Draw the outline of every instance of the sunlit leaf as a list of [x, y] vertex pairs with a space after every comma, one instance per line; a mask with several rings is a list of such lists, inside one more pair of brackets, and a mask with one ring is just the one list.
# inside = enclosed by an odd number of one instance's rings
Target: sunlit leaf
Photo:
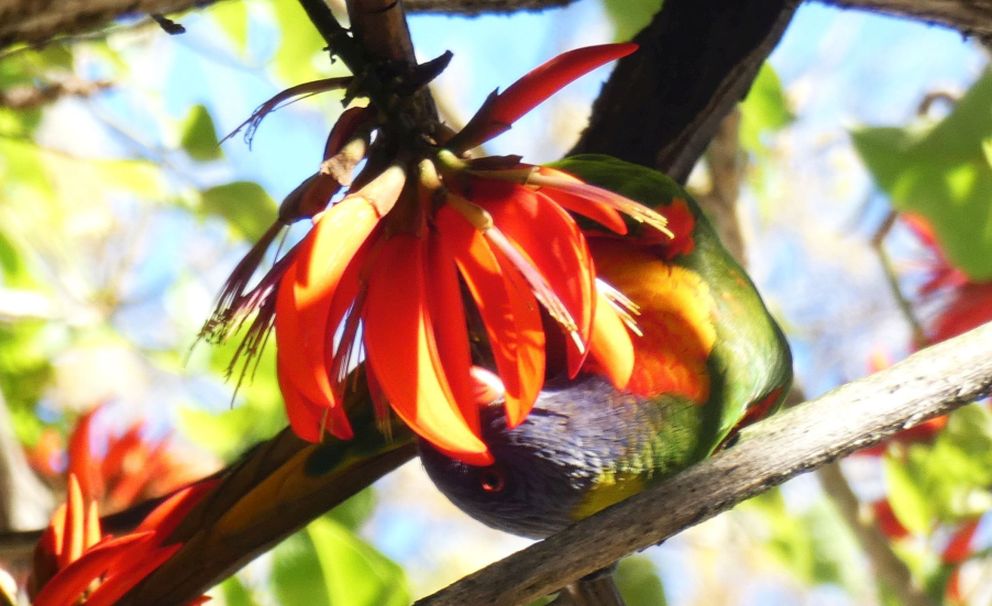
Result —
[[[269, 347], [258, 358], [257, 371], [245, 377], [238, 391], [236, 400], [232, 401], [230, 407], [218, 411], [208, 411], [198, 407], [185, 407], [180, 410], [179, 424], [186, 436], [195, 443], [222, 457], [229, 458], [235, 456], [254, 443], [270, 438], [286, 425], [281, 396], [275, 378], [274, 348]], [[210, 356], [209, 364], [214, 373], [221, 375], [225, 373], [238, 342], [236, 335], [223, 345], [199, 345], [196, 354], [202, 349]], [[233, 396], [237, 379], [236, 374], [225, 386]]]
[[219, 145], [215, 127], [211, 115], [205, 106], [199, 104], [191, 107], [181, 127], [181, 146], [191, 158], [200, 161], [206, 161], [218, 159], [223, 155]]
[[249, 242], [254, 242], [264, 233], [276, 216], [276, 204], [260, 185], [252, 182], [239, 181], [223, 185], [213, 187], [201, 192], [201, 212], [207, 215], [219, 216], [227, 220], [232, 229]]
[[924, 534], [930, 529], [936, 513], [931, 495], [925, 490], [925, 480], [914, 466], [909, 465], [895, 457], [887, 456], [884, 461], [885, 474], [888, 498], [895, 514], [899, 521], [910, 531], [917, 534]]
[[321, 518], [311, 523], [306, 530], [281, 544], [274, 552], [273, 581], [278, 598], [282, 604], [305, 604], [312, 606], [404, 606], [411, 601], [402, 570], [362, 540], [339, 524], [327, 518]]
[[626, 606], [664, 606], [668, 603], [665, 598], [664, 588], [656, 566], [649, 558], [639, 555], [634, 555], [621, 560], [615, 572], [616, 583]]
[[313, 542], [306, 531], [302, 531], [281, 542], [272, 552], [273, 563], [272, 568], [272, 587], [280, 605], [303, 604], [310, 606], [334, 606], [323, 587], [323, 575]]
[[[328, 75], [325, 71], [317, 70], [318, 57], [327, 58], [327, 54], [319, 50], [325, 47], [326, 43], [309, 21], [298, 2], [273, 2], [270, 6], [280, 30], [281, 38], [273, 62], [277, 74], [287, 82], [295, 84]], [[325, 61], [323, 66], [329, 68], [329, 62]]]
[[602, 0], [605, 12], [614, 25], [614, 39], [620, 41], [630, 40], [642, 29], [648, 25], [655, 14], [660, 11], [664, 0]]
[[254, 598], [250, 589], [249, 590], [237, 575], [229, 577], [218, 588], [226, 606], [257, 606], [258, 602]]
[[740, 138], [743, 146], [752, 151], [757, 151], [763, 148], [762, 136], [780, 129], [791, 123], [794, 117], [790, 110], [780, 81], [774, 69], [767, 62], [762, 65], [741, 107]]
[[220, 2], [210, 8], [209, 15], [229, 38], [239, 53], [244, 53], [247, 48], [250, 17], [248, 2]]
[[933, 226], [941, 248], [953, 263], [975, 280], [992, 279], [992, 206], [988, 203], [992, 194], [992, 170], [986, 158], [984, 144], [992, 135], [992, 75], [986, 74], [958, 101], [951, 114], [935, 126], [921, 132], [919, 128], [862, 128], [853, 133], [854, 144], [879, 187], [887, 193], [896, 209], [915, 212], [925, 217]]
[[805, 584], [832, 583], [855, 589], [863, 586], [868, 580], [858, 563], [859, 548], [849, 530], [829, 503], [822, 499], [799, 511], [790, 508], [779, 490], [773, 490], [748, 501], [748, 510], [753, 507], [760, 514], [768, 528], [767, 537], [763, 539], [771, 555]]

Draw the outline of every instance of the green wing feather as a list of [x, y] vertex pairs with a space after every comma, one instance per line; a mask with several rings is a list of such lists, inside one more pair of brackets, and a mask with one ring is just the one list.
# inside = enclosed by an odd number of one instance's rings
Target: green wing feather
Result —
[[[723, 246], [695, 200], [671, 179], [659, 172], [607, 156], [585, 155], [568, 158], [554, 165], [587, 182], [624, 195], [669, 216], [675, 239], [667, 240], [648, 227], [629, 221], [630, 234], [616, 241], [648, 251], [669, 270], [659, 271], [660, 264], [646, 265], [638, 288], [662, 292], [680, 267], [698, 277], [708, 288], [703, 290], [705, 315], [715, 334], [704, 365], [709, 388], [704, 400], [694, 402], [677, 394], [657, 393], [647, 399], [657, 409], [650, 419], [653, 431], [637, 443], [627, 445], [630, 452], [619, 460], [617, 474], [604, 476], [603, 491], [593, 490], [578, 518], [638, 489], [634, 483], [625, 487], [622, 478], [656, 479], [667, 476], [708, 455], [727, 440], [736, 428], [778, 408], [792, 381], [792, 357], [784, 335], [768, 311], [747, 274]], [[638, 263], [636, 255], [630, 255], [630, 263]], [[595, 227], [587, 226], [587, 233], [594, 233]]]

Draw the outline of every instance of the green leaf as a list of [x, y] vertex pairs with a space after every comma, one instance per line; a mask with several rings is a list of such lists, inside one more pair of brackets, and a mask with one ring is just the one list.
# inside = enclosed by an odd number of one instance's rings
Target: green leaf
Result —
[[[254, 375], [244, 377], [237, 394], [238, 400], [229, 410], [217, 413], [194, 407], [180, 408], [179, 422], [184, 434], [195, 443], [204, 447], [224, 458], [232, 458], [252, 444], [270, 437], [285, 427], [287, 421], [283, 410], [282, 397], [276, 380], [274, 351], [271, 347], [261, 352]], [[235, 334], [223, 345], [201, 345], [191, 359], [191, 364], [197, 363], [200, 349], [213, 348], [208, 351], [210, 367], [218, 374], [225, 374], [234, 352], [240, 341], [240, 335]], [[234, 391], [237, 380], [237, 375], [229, 382], [230, 390]]]
[[804, 584], [834, 583], [856, 590], [864, 586], [868, 581], [863, 569], [857, 564], [860, 549], [849, 530], [829, 502], [822, 498], [803, 510], [795, 511], [788, 507], [780, 491], [776, 489], [747, 500], [747, 512], [756, 511], [761, 514], [768, 529], [760, 534], [769, 553]]
[[210, 113], [204, 105], [200, 104], [191, 107], [181, 127], [182, 134], [180, 142], [181, 146], [192, 159], [199, 161], [208, 161], [220, 158], [222, 153], [218, 140], [215, 127]]
[[642, 29], [648, 25], [656, 13], [660, 11], [664, 0], [602, 0], [605, 12], [614, 25], [615, 39], [619, 41], [626, 41], [631, 39]]
[[306, 16], [298, 2], [275, 2], [270, 5], [281, 34], [281, 39], [273, 62], [278, 76], [287, 81], [295, 84], [322, 76], [316, 68], [318, 57], [323, 56], [325, 65], [329, 67], [325, 54], [320, 50], [327, 45]]
[[309, 606], [404, 606], [411, 601], [404, 574], [401, 568], [341, 525], [325, 517], [312, 522], [304, 533], [298, 533], [275, 549], [273, 553], [274, 560], [272, 576], [276, 594], [282, 604], [305, 604]]
[[926, 482], [917, 466], [911, 464], [907, 461], [901, 461], [892, 456], [885, 456], [884, 466], [888, 498], [894, 513], [905, 528], [916, 534], [926, 534], [932, 526], [936, 513], [931, 494], [926, 489]]
[[327, 515], [333, 520], [348, 529], [354, 531], [370, 516], [375, 507], [375, 491], [370, 487], [359, 492], [331, 510]]
[[210, 16], [232, 42], [238, 52], [244, 54], [247, 49], [250, 17], [249, 12], [249, 6], [247, 2], [222, 2], [212, 6], [209, 12]]
[[667, 603], [662, 582], [655, 565], [649, 558], [639, 555], [634, 555], [621, 560], [615, 572], [615, 579], [624, 602], [628, 606], [665, 606]]
[[221, 593], [226, 606], [257, 606], [258, 602], [254, 599], [253, 594], [249, 588], [247, 588], [237, 575], [229, 577], [219, 587]]
[[933, 127], [921, 129], [919, 125], [904, 129], [892, 128], [863, 128], [852, 133], [855, 147], [880, 188], [887, 193], [898, 210], [915, 212], [923, 216], [932, 224], [941, 247], [953, 264], [975, 281], [992, 279], [992, 191], [992, 169], [986, 155], [987, 143], [992, 137], [992, 74], [985, 73], [957, 103], [952, 113]]
[[298, 604], [309, 606], [332, 606], [330, 599], [323, 587], [323, 572], [312, 541], [307, 532], [303, 531], [293, 535], [281, 543], [273, 550], [272, 581], [274, 592], [280, 604], [287, 606]]
[[200, 209], [203, 214], [218, 216], [227, 220], [231, 228], [245, 239], [251, 242], [257, 241], [276, 217], [277, 208], [276, 204], [260, 185], [252, 182], [240, 181], [213, 187], [202, 192]]
[[740, 139], [743, 145], [752, 152], [763, 150], [765, 146], [760, 139], [764, 134], [784, 128], [794, 120], [794, 116], [790, 110], [780, 81], [774, 69], [766, 62], [761, 67], [746, 98], [741, 105]]

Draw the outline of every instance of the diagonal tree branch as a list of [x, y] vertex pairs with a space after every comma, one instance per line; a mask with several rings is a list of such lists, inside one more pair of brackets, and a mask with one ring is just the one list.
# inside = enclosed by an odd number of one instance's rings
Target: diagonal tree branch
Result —
[[798, 0], [770, 0], [763, 2], [740, 2], [736, 0], [667, 0], [652, 22], [633, 39], [642, 46], [640, 51], [620, 61], [594, 106], [590, 124], [571, 153], [604, 153], [635, 163], [655, 168], [684, 183], [696, 162], [717, 131], [721, 121], [747, 93], [760, 66], [777, 43], [798, 5]]
[[[43, 2], [35, 0], [0, 0], [0, 49], [16, 43], [40, 44], [60, 35], [74, 35], [97, 30], [123, 17], [169, 14], [211, 5], [212, 0], [55, 0]], [[992, 35], [992, 0], [825, 0], [829, 4], [845, 8], [863, 9], [925, 21], [959, 30], [966, 34], [985, 36]], [[443, 12], [453, 14], [477, 15], [482, 13], [536, 10], [567, 5], [575, 0], [406, 0], [404, 4], [408, 12]]]
[[682, 530], [730, 508], [745, 499], [932, 416], [943, 414], [992, 391], [992, 322], [961, 336], [931, 347], [877, 374], [845, 385], [817, 399], [795, 407], [744, 430], [739, 444], [629, 499], [455, 583], [444, 590], [417, 602], [417, 606], [480, 604], [523, 605], [630, 553], [661, 542]]

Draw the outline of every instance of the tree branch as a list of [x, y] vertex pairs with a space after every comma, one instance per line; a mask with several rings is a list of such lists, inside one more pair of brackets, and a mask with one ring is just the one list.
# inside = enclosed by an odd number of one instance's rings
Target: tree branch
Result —
[[881, 531], [875, 519], [867, 519], [862, 514], [862, 506], [844, 476], [838, 463], [831, 463], [820, 468], [817, 473], [817, 477], [828, 496], [864, 551], [876, 579], [897, 597], [901, 605], [908, 606], [934, 606], [934, 602], [914, 583], [910, 571], [904, 562], [893, 551], [889, 541]]
[[887, 15], [919, 20], [956, 29], [967, 35], [974, 35], [985, 37], [992, 35], [992, 0], [820, 0], [824, 3], [842, 8], [851, 8], [871, 11]]
[[487, 13], [508, 13], [522, 11], [536, 12], [552, 8], [563, 7], [571, 4], [576, 0], [406, 0], [404, 4], [408, 12], [427, 12], [468, 15], [475, 16]]
[[603, 153], [660, 170], [682, 183], [716, 132], [722, 119], [746, 94], [759, 68], [780, 38], [798, 5], [798, 0], [770, 0], [766, 2], [740, 2], [736, 0], [667, 0], [652, 22], [633, 39], [642, 46], [640, 51], [620, 61], [595, 104], [589, 125], [571, 153]]
[[[54, 0], [44, 2], [33, 0], [0, 0], [0, 49], [16, 43], [40, 44], [60, 35], [74, 35], [98, 29], [121, 17], [133, 15], [171, 14], [212, 4], [211, 0]], [[845, 8], [864, 9], [886, 14], [916, 19], [957, 29], [967, 34], [992, 35], [992, 0], [824, 0], [829, 4]], [[406, 0], [404, 4], [409, 12], [442, 12], [456, 14], [477, 15], [486, 12], [506, 12], [522, 10], [537, 10], [569, 4], [575, 0]]]
[[917, 353], [890, 368], [837, 389], [825, 395], [744, 429], [739, 444], [629, 499], [455, 583], [442, 591], [417, 602], [417, 606], [476, 604], [523, 605], [630, 553], [654, 545], [767, 489], [922, 421], [978, 399], [992, 390], [992, 322], [965, 334]]

